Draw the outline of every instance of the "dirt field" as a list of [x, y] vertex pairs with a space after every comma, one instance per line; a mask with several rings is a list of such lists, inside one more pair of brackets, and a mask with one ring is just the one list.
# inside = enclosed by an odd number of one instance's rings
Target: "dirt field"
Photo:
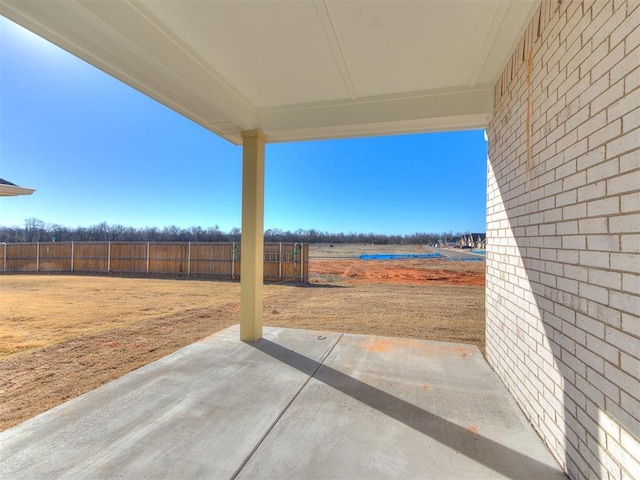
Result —
[[[0, 276], [0, 297], [2, 308], [0, 323], [0, 429], [5, 429], [239, 321], [239, 284], [226, 282], [57, 276], [13, 276]], [[420, 247], [366, 248], [371, 246], [332, 247], [322, 246], [311, 250], [311, 285], [265, 285], [264, 325], [420, 338], [477, 344], [484, 351], [484, 262], [456, 262], [436, 260], [359, 261], [355, 253], [420, 253]]]

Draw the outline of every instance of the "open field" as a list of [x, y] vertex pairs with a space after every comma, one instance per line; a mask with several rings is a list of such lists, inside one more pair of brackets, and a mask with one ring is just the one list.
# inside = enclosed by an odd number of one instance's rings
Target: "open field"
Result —
[[350, 258], [354, 259], [363, 254], [385, 254], [430, 253], [434, 250], [428, 247], [420, 245], [387, 245], [365, 244], [312, 244], [309, 255], [312, 260], [332, 258], [332, 259], [341, 258]]
[[[227, 282], [92, 277], [12, 275], [0, 277], [2, 316], [0, 320], [0, 430], [9, 427], [239, 321], [239, 284]], [[476, 344], [484, 350], [484, 262], [455, 262], [440, 260], [353, 261], [361, 246], [351, 246], [329, 251], [344, 258], [334, 260], [312, 253], [310, 286], [265, 285], [264, 324], [275, 326], [419, 338]], [[404, 247], [394, 250], [378, 248], [360, 253], [406, 253]]]

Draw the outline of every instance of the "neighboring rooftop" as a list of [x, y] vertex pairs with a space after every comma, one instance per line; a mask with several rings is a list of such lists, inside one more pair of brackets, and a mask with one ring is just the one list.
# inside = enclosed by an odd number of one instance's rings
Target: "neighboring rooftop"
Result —
[[4, 179], [0, 178], [0, 196], [7, 196], [28, 195], [32, 194], [36, 189], [21, 187], [15, 184]]

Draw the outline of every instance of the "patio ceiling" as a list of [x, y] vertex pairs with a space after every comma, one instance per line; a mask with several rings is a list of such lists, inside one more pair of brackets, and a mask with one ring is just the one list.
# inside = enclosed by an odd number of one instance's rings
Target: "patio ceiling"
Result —
[[271, 142], [458, 129], [484, 128], [492, 116], [494, 84], [540, 0], [499, 0], [351, 1], [347, 0], [247, 1], [45, 1], [1, 0], [1, 14], [236, 144], [242, 144], [241, 130], [263, 130]]

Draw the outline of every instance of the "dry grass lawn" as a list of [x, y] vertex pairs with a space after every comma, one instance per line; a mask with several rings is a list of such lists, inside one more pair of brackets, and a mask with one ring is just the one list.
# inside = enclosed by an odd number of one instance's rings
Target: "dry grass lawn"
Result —
[[239, 284], [148, 279], [60, 276], [24, 276], [0, 277], [0, 293], [2, 297], [3, 320], [0, 324], [0, 357], [21, 351], [55, 344], [71, 338], [97, 334], [141, 322], [151, 322], [163, 318], [176, 318], [196, 316], [200, 313], [209, 318], [212, 309], [238, 302]]
[[[0, 303], [3, 307], [0, 322], [0, 431], [231, 325], [239, 322], [239, 284], [227, 282], [94, 277], [12, 275], [0, 277]], [[484, 263], [432, 262], [425, 267], [401, 261], [367, 263], [368, 273], [360, 271], [362, 264], [343, 271], [343, 266], [317, 259], [311, 264], [312, 282], [309, 286], [265, 285], [264, 325], [419, 338], [476, 344], [484, 351]]]

